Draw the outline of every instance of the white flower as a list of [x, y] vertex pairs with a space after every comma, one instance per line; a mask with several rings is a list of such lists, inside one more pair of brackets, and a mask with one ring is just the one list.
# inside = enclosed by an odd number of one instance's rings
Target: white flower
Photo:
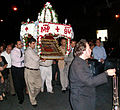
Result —
[[45, 5], [45, 8], [51, 8], [53, 6], [49, 3], [51, 2], [47, 2]]
[[45, 22], [51, 22], [52, 18], [51, 19], [51, 14], [49, 9], [46, 9]]
[[53, 21], [55, 23], [59, 22], [58, 21], [56, 16], [55, 15], [55, 11], [53, 10], [52, 9]]

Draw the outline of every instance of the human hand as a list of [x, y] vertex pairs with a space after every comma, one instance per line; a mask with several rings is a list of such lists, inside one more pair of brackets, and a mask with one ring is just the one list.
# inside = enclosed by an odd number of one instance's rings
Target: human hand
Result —
[[1, 83], [4, 83], [4, 79], [2, 75], [1, 79]]
[[62, 57], [58, 60], [64, 60], [64, 57]]
[[47, 60], [42, 58], [41, 61], [44, 62]]
[[94, 59], [94, 57], [92, 56], [90, 56], [90, 59]]
[[2, 67], [0, 67], [0, 71], [3, 71], [5, 69]]
[[101, 58], [100, 61], [102, 63], [104, 63], [104, 59]]
[[116, 71], [115, 69], [109, 69], [107, 70], [108, 76], [114, 76]]

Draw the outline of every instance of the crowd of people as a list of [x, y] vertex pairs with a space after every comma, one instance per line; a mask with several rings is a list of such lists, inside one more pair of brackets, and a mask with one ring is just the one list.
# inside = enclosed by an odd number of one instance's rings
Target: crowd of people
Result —
[[[27, 51], [23, 51], [22, 46], [22, 42], [18, 40], [13, 47], [13, 44], [6, 44], [8, 45], [2, 44], [0, 46], [0, 101], [2, 101], [5, 99], [7, 99], [6, 94], [10, 94], [14, 96], [17, 95], [18, 99], [20, 104], [22, 104], [24, 100], [24, 88], [27, 95], [28, 93], [29, 95], [31, 104], [34, 106], [38, 105], [37, 104], [37, 102], [35, 99], [37, 95], [40, 91], [43, 92], [44, 92], [44, 83], [46, 84], [47, 92], [50, 93], [54, 94], [53, 87], [53, 81], [57, 83], [57, 84], [61, 84], [62, 88], [61, 90], [64, 94], [68, 89], [69, 82], [68, 80], [68, 76], [69, 66], [74, 58], [72, 53], [76, 43], [76, 41], [72, 40], [71, 43], [71, 49], [69, 53], [69, 56], [66, 56], [65, 57], [64, 60], [51, 60], [41, 59], [37, 54], [35, 48], [36, 44], [36, 40], [34, 38], [30, 38], [28, 42], [29, 46], [26, 50]], [[63, 38], [60, 43], [61, 47], [60, 45], [61, 50], [65, 56], [65, 54], [66, 44], [66, 39]]]
[[[42, 59], [38, 56], [36, 51], [35, 48], [36, 44], [36, 40], [32, 37], [28, 40], [28, 47], [24, 52], [22, 48], [22, 43], [20, 40], [16, 41], [15, 45], [13, 48], [13, 44], [3, 45], [0, 46], [0, 101], [7, 99], [6, 94], [10, 94], [14, 96], [16, 94], [18, 98], [19, 104], [22, 104], [24, 101], [24, 90], [26, 90], [26, 94], [30, 95], [29, 96], [30, 101], [33, 107], [37, 106], [36, 96], [40, 93], [38, 92], [44, 92], [44, 84], [46, 84], [47, 92], [53, 94], [54, 92], [53, 83], [51, 82], [56, 81], [60, 82], [61, 86], [61, 90], [63, 94], [64, 93], [69, 89], [70, 89], [70, 100], [73, 110], [94, 110], [95, 98], [95, 92], [94, 88], [98, 85], [108, 82], [107, 81], [106, 73], [111, 76], [114, 75], [115, 71], [114, 69], [106, 70], [108, 71], [104, 72], [104, 63], [107, 57], [107, 55], [105, 49], [101, 44], [101, 43], [100, 39], [97, 39], [95, 44], [92, 42], [86, 42], [86, 40], [81, 40], [77, 43], [75, 40], [71, 40], [70, 46], [71, 48], [69, 52], [69, 55], [65, 56], [66, 46], [66, 39], [62, 38], [60, 42], [60, 48], [63, 54], [64, 54], [64, 58], [61, 60], [50, 60]], [[95, 59], [95, 70], [91, 72], [89, 68], [88, 58], [91, 59]], [[88, 106], [86, 106], [86, 102]]]

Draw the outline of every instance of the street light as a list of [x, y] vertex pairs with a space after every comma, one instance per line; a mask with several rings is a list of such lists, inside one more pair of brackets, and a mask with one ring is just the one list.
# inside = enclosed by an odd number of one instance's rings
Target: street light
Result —
[[19, 9], [15, 6], [12, 7], [13, 11], [17, 11]]
[[115, 17], [116, 19], [120, 18], [120, 14], [116, 14]]
[[3, 22], [3, 19], [0, 19], [0, 22]]

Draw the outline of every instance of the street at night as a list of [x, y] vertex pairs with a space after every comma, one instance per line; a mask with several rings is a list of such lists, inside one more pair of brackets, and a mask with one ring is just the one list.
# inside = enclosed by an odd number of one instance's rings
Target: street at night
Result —
[[49, 0], [2, 0], [0, 4], [0, 110], [120, 110], [119, 104], [120, 78], [120, 16], [120, 0]]
[[[54, 94], [50, 94], [46, 92], [44, 93], [39, 93], [39, 94], [37, 98], [38, 102], [38, 106], [37, 108], [33, 108], [30, 103], [29, 100], [28, 96], [26, 94], [25, 96], [25, 100], [23, 104], [23, 105], [18, 104], [18, 101], [16, 96], [8, 96], [8, 100], [6, 101], [0, 102], [0, 110], [10, 110], [8, 109], [17, 110], [71, 110], [70, 104], [69, 101], [69, 94], [68, 90], [67, 93], [63, 94], [60, 89], [61, 88], [60, 85], [56, 85], [54, 86], [55, 90], [54, 89], [55, 93]], [[112, 108], [112, 84], [113, 86], [112, 82], [112, 78], [110, 78], [108, 83], [100, 86], [96, 88], [97, 96], [96, 94], [97, 99], [96, 104], [96, 110], [111, 110]]]

